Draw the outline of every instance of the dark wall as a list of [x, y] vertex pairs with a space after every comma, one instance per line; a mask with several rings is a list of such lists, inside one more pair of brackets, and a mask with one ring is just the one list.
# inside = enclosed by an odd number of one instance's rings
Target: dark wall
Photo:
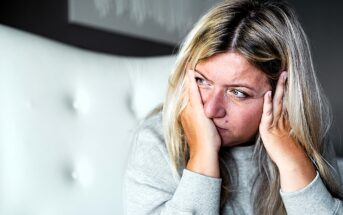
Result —
[[97, 30], [68, 23], [68, 0], [59, 0], [55, 1], [49, 0], [5, 0], [1, 2], [0, 11], [0, 23], [17, 28], [21, 29], [72, 45], [96, 51], [114, 54], [134, 56], [145, 56], [164, 55], [173, 53], [176, 48], [170, 45], [127, 36], [123, 35], [110, 33], [105, 31]]
[[308, 36], [312, 51], [314, 65], [323, 88], [331, 103], [333, 112], [333, 126], [331, 132], [338, 154], [343, 157], [343, 142], [342, 140], [343, 126], [343, 69], [342, 65], [343, 59], [343, 15], [342, 11], [343, 5], [343, 1], [337, 0], [319, 1], [321, 0], [289, 0], [294, 6], [300, 18], [300, 20]]

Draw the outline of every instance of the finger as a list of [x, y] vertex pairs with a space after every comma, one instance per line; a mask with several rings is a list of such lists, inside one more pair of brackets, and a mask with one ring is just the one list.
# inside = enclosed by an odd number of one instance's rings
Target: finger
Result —
[[279, 119], [281, 115], [283, 106], [283, 100], [285, 88], [285, 85], [287, 77], [287, 72], [282, 72], [279, 78], [276, 88], [275, 94], [273, 100], [273, 113], [274, 123], [276, 123]]
[[195, 78], [195, 74], [193, 70], [188, 70], [188, 80], [189, 92], [190, 102], [192, 106], [202, 106], [202, 102], [198, 87]]
[[283, 110], [282, 114], [281, 115], [282, 120], [281, 121], [279, 124], [283, 130], [288, 130], [290, 129], [290, 125], [289, 121], [288, 114], [287, 110]]
[[267, 91], [264, 95], [263, 111], [261, 121], [261, 125], [265, 128], [267, 128], [271, 126], [273, 121], [273, 105], [271, 95], [271, 91]]

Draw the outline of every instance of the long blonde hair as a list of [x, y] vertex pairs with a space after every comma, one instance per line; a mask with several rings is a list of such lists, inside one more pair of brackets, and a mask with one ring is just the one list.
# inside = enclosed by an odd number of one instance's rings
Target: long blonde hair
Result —
[[[243, 56], [251, 63], [263, 71], [269, 79], [271, 85], [274, 90], [280, 71], [288, 70], [288, 80], [285, 93], [285, 105], [288, 115], [289, 122], [292, 129], [291, 134], [301, 145], [314, 163], [321, 177], [327, 188], [334, 197], [343, 198], [338, 183], [335, 179], [335, 173], [323, 156], [327, 142], [328, 131], [331, 123], [330, 108], [319, 84], [314, 70], [307, 38], [293, 10], [285, 2], [277, 0], [226, 0], [217, 5], [201, 18], [191, 31], [181, 46], [175, 66], [169, 78], [169, 84], [165, 101], [163, 107], [163, 119], [165, 139], [169, 155], [174, 167], [175, 174], [180, 176], [180, 169], [185, 166], [189, 158], [189, 149], [184, 137], [184, 133], [179, 118], [179, 116], [189, 100], [184, 96], [186, 67], [194, 68], [199, 60], [206, 59], [216, 54], [231, 51], [237, 52]], [[271, 214], [287, 214], [279, 193], [280, 187], [278, 169], [268, 156], [261, 139], [257, 133], [254, 155], [258, 168], [258, 173], [253, 187], [254, 213], [266, 215]], [[221, 197], [221, 210], [234, 191], [229, 187], [232, 182], [230, 172], [225, 164], [221, 159], [220, 165], [221, 175], [223, 179]], [[230, 153], [222, 152], [220, 156], [230, 156]]]

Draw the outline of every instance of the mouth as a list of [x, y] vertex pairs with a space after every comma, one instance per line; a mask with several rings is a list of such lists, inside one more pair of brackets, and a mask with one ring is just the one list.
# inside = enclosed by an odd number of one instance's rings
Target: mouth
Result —
[[224, 132], [226, 132], [228, 130], [217, 126], [216, 127], [217, 131], [221, 133]]

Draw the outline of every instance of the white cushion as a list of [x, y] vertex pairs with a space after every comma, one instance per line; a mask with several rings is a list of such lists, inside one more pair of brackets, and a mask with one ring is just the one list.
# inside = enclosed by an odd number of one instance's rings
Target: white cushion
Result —
[[142, 59], [136, 59], [130, 63], [130, 77], [132, 88], [132, 100], [131, 107], [135, 115], [138, 119], [142, 119], [152, 110], [158, 105], [163, 102], [166, 92], [168, 81], [169, 75], [174, 65], [177, 56], [166, 56], [162, 57], [157, 57], [149, 59], [149, 63], [146, 63], [146, 60]]
[[[130, 74], [141, 78], [143, 84], [148, 80], [155, 80], [155, 69], [168, 75], [168, 69], [160, 69], [169, 67], [173, 57], [169, 59], [120, 57], [87, 51], [62, 44], [0, 25], [0, 191], [0, 214], [12, 215], [21, 214], [56, 214], [73, 215], [78, 214], [89, 215], [99, 214], [103, 215], [122, 214], [122, 181], [133, 132], [138, 120], [132, 113], [130, 104], [135, 104], [134, 108], [137, 116], [141, 116], [139, 102], [130, 100], [134, 90], [136, 100], [143, 96], [147, 99], [154, 96], [138, 95], [143, 91], [135, 82], [135, 89], [131, 89]], [[163, 86], [159, 85], [156, 90], [148, 89], [158, 93], [157, 99], [163, 94], [160, 90]], [[130, 73], [133, 65], [137, 65], [137, 71]], [[146, 75], [140, 76], [138, 72], [146, 69]], [[160, 85], [160, 80], [166, 80], [163, 75], [156, 80]]]

